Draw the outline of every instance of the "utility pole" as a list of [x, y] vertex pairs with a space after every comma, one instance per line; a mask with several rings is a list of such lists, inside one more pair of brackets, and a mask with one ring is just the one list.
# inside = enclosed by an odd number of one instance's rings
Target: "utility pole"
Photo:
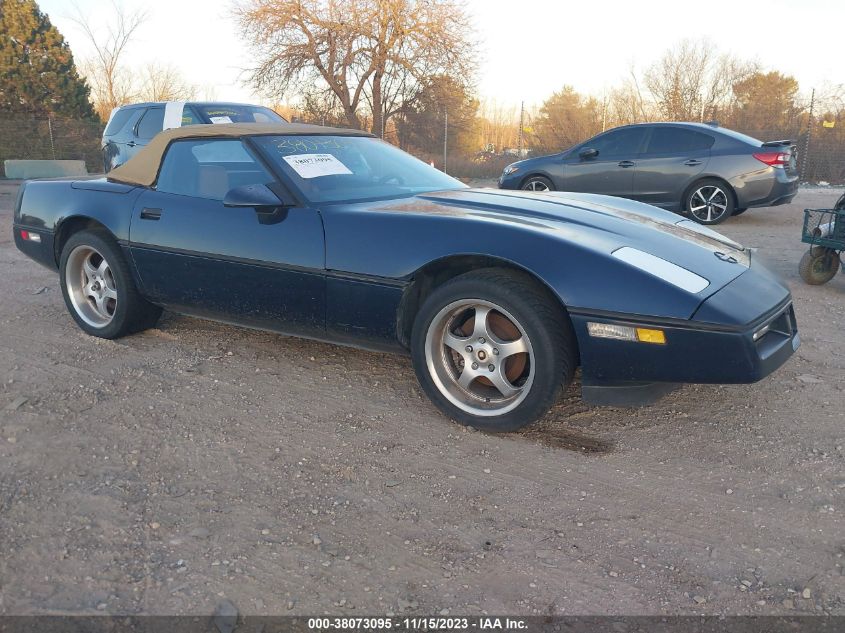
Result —
[[803, 156], [801, 163], [800, 181], [804, 183], [805, 179], [806, 168], [809, 156], [809, 151], [812, 128], [814, 104], [815, 89], [813, 87], [811, 94], [807, 126], [807, 134], [804, 149]]
[[518, 135], [518, 159], [522, 159], [523, 147], [523, 139], [524, 117], [524, 101], [521, 101], [520, 118], [519, 128]]
[[52, 117], [48, 117], [48, 126], [49, 134], [51, 149], [52, 156], [55, 161], [56, 157], [54, 138], [52, 121]]
[[607, 96], [606, 91], [603, 95], [602, 110], [602, 132], [606, 131], [606, 125], [607, 103]]
[[448, 111], [444, 111], [444, 129], [443, 152], [443, 172], [447, 174], [447, 159], [448, 137]]

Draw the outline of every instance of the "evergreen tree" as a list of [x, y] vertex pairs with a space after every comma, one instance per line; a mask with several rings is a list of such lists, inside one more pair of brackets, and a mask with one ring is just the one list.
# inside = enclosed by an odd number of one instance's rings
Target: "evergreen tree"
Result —
[[97, 120], [97, 116], [89, 99], [90, 90], [84, 79], [80, 78], [69, 47], [60, 33], [51, 23], [47, 15], [41, 12], [34, 0], [0, 0], [0, 113], [46, 115], [58, 115], [81, 119]]

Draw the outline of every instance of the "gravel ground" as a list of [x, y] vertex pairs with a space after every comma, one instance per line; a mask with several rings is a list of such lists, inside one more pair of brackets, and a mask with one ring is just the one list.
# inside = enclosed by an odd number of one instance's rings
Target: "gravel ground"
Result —
[[66, 613], [205, 614], [227, 599], [245, 614], [661, 614], [845, 614], [845, 508], [844, 274], [822, 287], [805, 287], [797, 277], [802, 207], [832, 206], [840, 190], [803, 190], [793, 205], [751, 211], [719, 227], [725, 234], [759, 250], [792, 287], [803, 345], [784, 368], [755, 386], [687, 386], [647, 409], [586, 407], [575, 385], [546, 418], [521, 434], [491, 436], [461, 427], [443, 418], [421, 394], [408, 359], [299, 340], [168, 314], [157, 329], [114, 342], [90, 338], [77, 329], [65, 311], [56, 275], [25, 258], [14, 249], [9, 230], [15, 185], [0, 185], [0, 497], [0, 614]]

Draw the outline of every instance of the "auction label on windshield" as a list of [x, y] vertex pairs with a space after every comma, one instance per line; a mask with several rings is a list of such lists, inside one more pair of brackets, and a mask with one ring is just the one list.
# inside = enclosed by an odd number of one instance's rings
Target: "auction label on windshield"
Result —
[[339, 160], [333, 154], [302, 154], [283, 156], [283, 158], [296, 172], [301, 177], [307, 179], [331, 175], [349, 175], [353, 173]]

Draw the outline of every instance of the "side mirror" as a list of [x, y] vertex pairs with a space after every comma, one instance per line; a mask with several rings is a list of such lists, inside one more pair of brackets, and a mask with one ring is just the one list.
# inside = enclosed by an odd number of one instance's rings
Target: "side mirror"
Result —
[[585, 148], [579, 151], [579, 157], [583, 160], [592, 159], [599, 155], [599, 150], [592, 148]]
[[255, 184], [236, 187], [228, 191], [223, 199], [223, 203], [225, 207], [266, 209], [284, 206], [287, 206], [270, 188], [263, 184]]

